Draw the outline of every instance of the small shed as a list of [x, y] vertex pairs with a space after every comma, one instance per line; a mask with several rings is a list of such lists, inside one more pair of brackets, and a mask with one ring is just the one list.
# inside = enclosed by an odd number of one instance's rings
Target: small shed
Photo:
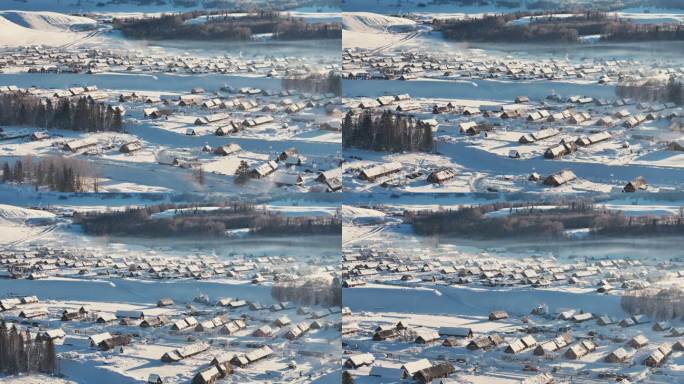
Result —
[[488, 317], [490, 321], [494, 321], [507, 319], [509, 316], [507, 312], [505, 311], [500, 310], [496, 310], [491, 312]]
[[139, 150], [143, 148], [143, 144], [140, 141], [136, 140], [124, 144], [120, 147], [119, 151], [122, 153], [131, 153]]
[[623, 189], [623, 192], [627, 192], [632, 193], [641, 190], [647, 189], [647, 185], [646, 180], [642, 177], [640, 176], [627, 183]]
[[638, 349], [648, 345], [649, 340], [643, 335], [637, 335], [630, 339], [628, 343], [632, 348]]
[[364, 353], [362, 354], [357, 354], [351, 356], [345, 361], [344, 366], [351, 369], [357, 369], [363, 366], [368, 366], [372, 365], [375, 360], [373, 355], [369, 353]]
[[620, 347], [608, 354], [604, 359], [606, 362], [613, 363], [620, 363], [624, 362], [628, 359], [629, 355], [625, 349], [621, 347]]

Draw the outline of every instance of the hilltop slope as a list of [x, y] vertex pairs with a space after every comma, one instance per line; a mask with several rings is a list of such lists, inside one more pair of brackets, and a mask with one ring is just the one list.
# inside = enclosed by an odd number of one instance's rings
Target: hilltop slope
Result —
[[81, 32], [95, 27], [97, 21], [84, 17], [74, 16], [51, 12], [5, 11], [0, 11], [0, 46], [48, 45], [55, 46], [73, 43], [89, 35], [85, 32]]

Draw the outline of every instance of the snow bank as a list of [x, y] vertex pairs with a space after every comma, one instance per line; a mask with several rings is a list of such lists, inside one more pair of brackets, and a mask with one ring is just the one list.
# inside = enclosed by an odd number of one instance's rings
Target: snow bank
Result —
[[422, 27], [413, 20], [365, 12], [349, 12], [343, 14], [342, 18], [343, 38], [343, 48], [386, 49], [407, 43], [414, 40], [418, 36], [418, 32]]
[[5, 220], [17, 223], [21, 223], [25, 222], [29, 220], [50, 220], [55, 218], [55, 215], [49, 212], [3, 204], [0, 204], [0, 220]]
[[7, 21], [22, 27], [42, 31], [64, 32], [92, 28], [96, 25], [96, 21], [87, 17], [74, 16], [53, 12], [38, 12], [16, 11], [1, 11], [0, 16]]
[[84, 17], [74, 16], [51, 12], [5, 11], [0, 11], [0, 46], [48, 45], [61, 45], [71, 43], [84, 38], [87, 34], [82, 31], [96, 27], [96, 20]]
[[341, 212], [342, 217], [346, 220], [350, 221], [355, 218], [360, 217], [381, 217], [379, 218], [385, 217], [385, 213], [377, 210], [370, 209], [352, 206], [350, 205], [342, 205]]
[[55, 214], [38, 210], [23, 208], [4, 204], [0, 204], [0, 245], [21, 242], [27, 239], [47, 233], [51, 231], [51, 226], [46, 227], [34, 226], [31, 224], [39, 224], [37, 225], [52, 223], [56, 218]]
[[414, 21], [408, 19], [372, 13], [366, 12], [349, 12], [342, 15], [342, 26], [344, 30], [355, 32], [384, 32], [390, 27], [416, 25]]

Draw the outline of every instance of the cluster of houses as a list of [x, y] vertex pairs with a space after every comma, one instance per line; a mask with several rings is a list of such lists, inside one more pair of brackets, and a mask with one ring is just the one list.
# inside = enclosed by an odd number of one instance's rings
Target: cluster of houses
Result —
[[[292, 126], [297, 132], [303, 129], [318, 129], [339, 130], [340, 108], [341, 100], [333, 94], [310, 94], [293, 90], [271, 91], [247, 87], [238, 89], [227, 86], [223, 87], [220, 95], [207, 95], [205, 90], [197, 87], [190, 90], [187, 94], [145, 95], [134, 92], [113, 93], [99, 91], [96, 86], [74, 87], [61, 91], [34, 88], [24, 89], [13, 86], [2, 86], [0, 92], [27, 92], [46, 98], [60, 97], [75, 98], [97, 95], [97, 100], [118, 103], [113, 107], [130, 118], [136, 118], [141, 111], [142, 117], [163, 128], [167, 119], [186, 121], [186, 114], [195, 115], [194, 124], [180, 123], [182, 132], [188, 135], [214, 134], [218, 136], [249, 135], [270, 135], [272, 130], [281, 130], [286, 134], [284, 127]], [[51, 144], [57, 144], [66, 152], [93, 156], [115, 151], [128, 155], [151, 152], [160, 164], [176, 165], [185, 168], [199, 168], [208, 165], [214, 173], [234, 176], [236, 164], [221, 161], [208, 154], [234, 157], [249, 164], [251, 176], [255, 178], [269, 177], [277, 186], [284, 186], [322, 189], [333, 192], [341, 189], [341, 169], [335, 169], [340, 163], [331, 156], [308, 158], [291, 148], [279, 153], [273, 153], [271, 159], [264, 161], [262, 156], [242, 151], [239, 145], [228, 142], [214, 148], [205, 144], [201, 151], [184, 148], [170, 148], [160, 149], [151, 142], [128, 135], [108, 136], [104, 138], [89, 135], [78, 139], [59, 139]], [[13, 129], [0, 133], [0, 140], [22, 139], [28, 138], [35, 142], [52, 138], [49, 132], [24, 129]]]
[[[502, 146], [498, 142], [511, 142], [504, 155], [512, 159], [527, 159], [538, 156], [551, 160], [572, 156], [595, 162], [598, 156], [630, 156], [636, 151], [676, 150], [681, 147], [674, 142], [666, 142], [650, 126], [641, 130], [639, 125], [650, 122], [657, 126], [678, 121], [683, 113], [682, 108], [672, 103], [646, 103], [620, 97], [612, 101], [576, 95], [564, 98], [554, 94], [533, 104], [528, 96], [519, 96], [509, 104], [461, 105], [452, 101], [434, 103], [432, 99], [413, 99], [407, 94], [379, 96], [375, 99], [349, 99], [345, 101], [348, 108], [356, 113], [366, 109], [379, 112], [389, 110], [397, 114], [409, 116], [432, 127], [435, 141], [448, 143], [460, 141], [488, 146], [491, 141], [494, 149]], [[402, 186], [420, 181], [435, 184], [452, 183], [460, 174], [456, 169], [442, 164], [402, 164], [395, 161], [377, 164], [350, 162], [345, 165], [345, 172], [368, 182], [385, 181], [379, 184], [384, 187]], [[544, 185], [554, 187], [566, 184], [581, 176], [560, 167], [555, 174], [543, 176], [532, 173], [527, 178], [531, 181], [544, 180]], [[625, 192], [648, 188], [645, 182], [633, 189], [634, 179], [622, 187]], [[521, 133], [515, 141], [511, 140], [517, 132]]]
[[[607, 316], [595, 316], [591, 313], [572, 310], [566, 310], [556, 314], [549, 314], [544, 307], [533, 308], [529, 315], [522, 317], [522, 325], [516, 325], [505, 311], [493, 311], [487, 316], [490, 322], [505, 321], [510, 324], [496, 332], [490, 331], [477, 332], [468, 326], [427, 328], [423, 326], [413, 327], [405, 319], [395, 323], [384, 323], [373, 327], [373, 322], [363, 321], [364, 328], [355, 323], [342, 322], [347, 345], [369, 336], [372, 343], [393, 342], [422, 345], [424, 355], [431, 354], [424, 348], [461, 348], [462, 350], [525, 356], [538, 356], [539, 361], [560, 359], [581, 360], [592, 354], [599, 354], [589, 360], [613, 364], [627, 365], [632, 361], [638, 362], [644, 366], [654, 368], [661, 367], [674, 351], [684, 351], [684, 341], [679, 338], [684, 330], [673, 327], [669, 322], [654, 322], [642, 315], [635, 315], [618, 322]], [[403, 365], [394, 364], [394, 369], [381, 366], [374, 367], [375, 357], [372, 353], [357, 353], [346, 358], [345, 367], [351, 371], [365, 366], [370, 367], [370, 371], [353, 371], [356, 374], [388, 378], [392, 375], [403, 378], [411, 378], [420, 383], [428, 383], [434, 379], [447, 377], [457, 370], [438, 370], [439, 374], [430, 376], [428, 381], [423, 380], [425, 375], [407, 374]], [[649, 339], [637, 330], [635, 336], [625, 340], [622, 329], [636, 326], [645, 329], [649, 329], [664, 341], [651, 346]], [[422, 369], [437, 366], [421, 358]], [[351, 311], [345, 311], [342, 316], [352, 316]], [[443, 359], [446, 353], [440, 352], [439, 356]], [[559, 377], [567, 375], [559, 371]], [[468, 360], [461, 360], [462, 365]], [[528, 363], [529, 359], [520, 361]]]
[[[244, 58], [233, 55], [224, 55], [208, 57], [154, 53], [121, 49], [109, 49], [73, 46], [69, 47], [53, 47], [34, 46], [30, 47], [3, 48], [0, 68], [19, 68], [29, 73], [57, 74], [62, 73], [83, 73], [92, 74], [104, 72], [129, 72], [136, 73], [143, 72], [201, 74], [257, 74], [270, 77], [295, 76], [304, 76], [311, 73], [314, 63], [304, 57], [256, 57]], [[320, 69], [339, 70], [339, 63], [329, 61], [318, 64]]]
[[[491, 370], [497, 378], [506, 378], [522, 383], [542, 383], [564, 382], [576, 374], [577, 366], [567, 367], [560, 361], [575, 361], [586, 364], [585, 379], [599, 382], [607, 373], [630, 379], [637, 378], [650, 370], [664, 368], [673, 352], [679, 357], [684, 350], [684, 330], [667, 321], [654, 321], [644, 315], [629, 315], [622, 319], [575, 309], [560, 309], [553, 314], [544, 303], [530, 310], [520, 309], [512, 314], [501, 309], [481, 314], [482, 319], [474, 322], [470, 313], [461, 319], [465, 322], [460, 326], [443, 326], [435, 319], [435, 325], [426, 325], [426, 317], [415, 316], [409, 310], [403, 320], [401, 314], [393, 313], [385, 318], [380, 311], [371, 317], [343, 308], [342, 340], [348, 351], [344, 362], [349, 378], [377, 377], [387, 380], [413, 379], [417, 383], [440, 383], [461, 382], [460, 374], [479, 375], [484, 380]], [[388, 284], [408, 284], [426, 286], [433, 284], [468, 284], [479, 283], [490, 286], [491, 280], [502, 276], [495, 260], [484, 258], [468, 258], [462, 267], [445, 266], [435, 259], [445, 260], [449, 257], [430, 258], [415, 250], [405, 250], [406, 257], [398, 258], [395, 250], [380, 251], [369, 249], [357, 249], [344, 254], [345, 273], [356, 276], [344, 282], [347, 288], [363, 285], [367, 281]], [[511, 268], [522, 268], [517, 274], [520, 281], [513, 284], [529, 284], [540, 279], [570, 279], [569, 284], [597, 287], [597, 294], [609, 292], [621, 283], [621, 288], [640, 288], [648, 285], [647, 281], [658, 277], [642, 275], [645, 265], [635, 261], [612, 259], [571, 266], [549, 266], [550, 270], [545, 272], [528, 264], [531, 260], [515, 263]], [[636, 364], [645, 368], [631, 375], [621, 369]], [[452, 274], [453, 278], [448, 280], [435, 274]], [[407, 369], [415, 364], [421, 367], [417, 370]], [[497, 366], [497, 361], [505, 361], [505, 365]], [[520, 372], [534, 373], [520, 377]], [[460, 317], [449, 315], [449, 321]], [[511, 368], [511, 364], [518, 364], [518, 369]]]
[[[191, 112], [207, 113], [194, 118], [194, 125], [185, 129], [185, 135], [196, 136], [213, 133], [217, 136], [254, 135], [262, 131], [269, 135], [272, 130], [285, 130], [295, 123], [303, 123], [305, 127], [335, 130], [339, 130], [339, 124], [327, 124], [340, 118], [340, 100], [332, 94], [323, 95], [303, 93], [293, 90], [284, 90], [277, 92], [246, 87], [238, 89], [226, 86], [220, 91], [233, 96], [212, 95], [207, 100], [204, 89], [192, 89], [189, 94], [163, 96], [158, 99], [150, 100], [146, 97], [132, 93], [119, 95], [120, 100], [138, 100], [144, 103], [143, 116], [153, 120], [164, 117], [161, 126], [169, 119], [183, 118], [190, 108], [194, 108]], [[241, 151], [241, 147], [233, 142], [213, 148], [207, 145], [202, 148], [202, 152], [235, 157], [250, 164], [249, 175], [257, 179], [268, 178], [278, 186], [298, 187], [303, 185], [306, 177], [304, 173], [313, 172], [312, 167], [319, 168], [327, 167], [327, 159], [308, 159], [292, 147], [267, 160], [255, 161], [252, 156]], [[333, 192], [341, 190], [340, 170], [334, 170], [335, 164], [329, 164], [334, 168], [319, 171], [317, 177], [310, 179], [321, 183], [326, 190]], [[176, 155], [162, 156], [164, 163], [189, 168], [198, 168], [215, 159], [209, 158], [204, 161], [197, 157], [189, 157], [183, 153]]]
[[360, 80], [378, 79], [409, 80], [420, 78], [451, 78], [528, 80], [571, 80], [575, 79], [592, 80], [599, 84], [614, 84], [618, 81], [635, 78], [641, 78], [659, 75], [684, 75], [683, 69], [656, 62], [649, 65], [626, 60], [587, 59], [574, 63], [566, 59], [522, 59], [505, 57], [491, 57], [485, 54], [470, 52], [466, 54], [445, 54], [412, 49], [397, 51], [381, 51], [352, 48], [345, 48], [342, 57], [342, 75], [346, 78]]
[[[23, 247], [15, 249], [7, 249], [0, 252], [0, 277], [37, 280], [55, 276], [87, 278], [92, 277], [118, 277], [157, 280], [194, 278], [198, 280], [228, 278], [248, 281], [255, 284], [298, 278], [299, 274], [294, 266], [297, 260], [290, 256], [238, 256], [225, 261], [213, 256], [176, 257], [168, 256], [143, 257], [139, 256], [119, 256], [101, 252], [77, 249], [56, 249], [45, 247]], [[331, 273], [335, 270], [324, 260], [311, 260], [308, 265], [316, 266], [323, 272]]]
[[[160, 332], [165, 332], [165, 344], [174, 339], [181, 346], [166, 351], [159, 358], [162, 363], [169, 364], [193, 358], [195, 367], [198, 359], [206, 359], [208, 364], [200, 366], [194, 374], [193, 383], [211, 383], [238, 370], [254, 370], [258, 373], [260, 368], [252, 367], [262, 360], [282, 358], [286, 350], [289, 358], [306, 359], [315, 351], [307, 351], [306, 347], [289, 348], [290, 342], [318, 330], [339, 329], [340, 308], [323, 308], [299, 307], [289, 302], [275, 303], [269, 306], [257, 302], [226, 298], [210, 301], [205, 297], [199, 297], [184, 307], [170, 298], [163, 298], [158, 301], [157, 308], [108, 312], [54, 302], [49, 303], [50, 310], [35, 296], [21, 297], [0, 298], [0, 317], [7, 325], [8, 329], [13, 327], [27, 332], [32, 338], [49, 339], [59, 345], [63, 345], [66, 338], [73, 338], [68, 345], [80, 342], [74, 341], [85, 337], [93, 353], [125, 353], [129, 345], [140, 342], [142, 336], [148, 344], [158, 338]], [[338, 361], [331, 352], [319, 352], [314, 356], [319, 359], [329, 359], [331, 364]], [[163, 382], [163, 369], [149, 377], [156, 383]], [[234, 339], [230, 345], [213, 343], [224, 336]], [[268, 334], [259, 333], [265, 326], [270, 329]], [[291, 370], [298, 366], [290, 361]], [[59, 327], [55, 328], [55, 321], [59, 321]], [[206, 337], [213, 337], [211, 344]]]
[[381, 96], [375, 99], [347, 100], [347, 107], [353, 111], [366, 109], [377, 110], [392, 110], [399, 114], [415, 116], [421, 121], [430, 124], [436, 133], [440, 127], [447, 132], [453, 126], [452, 119], [456, 117], [456, 127], [460, 134], [473, 136], [499, 129], [533, 128], [532, 132], [522, 135], [519, 140], [519, 144], [531, 144], [561, 134], [563, 129], [594, 127], [594, 132], [578, 137], [573, 140], [585, 146], [607, 139], [600, 137], [593, 137], [594, 141], [587, 141], [587, 137], [597, 134], [605, 135], [608, 128], [633, 128], [645, 122], [666, 119], [674, 120], [682, 115], [681, 108], [672, 102], [658, 103], [639, 103], [631, 99], [616, 99], [612, 103], [608, 100], [579, 96], [561, 97], [555, 94], [550, 95], [538, 105], [531, 104], [528, 96], [518, 96], [512, 104], [469, 106], [459, 105], [453, 102], [435, 103], [429, 99], [413, 100], [406, 94], [390, 96]]
[[668, 264], [673, 272], [665, 273], [660, 271], [658, 266], [645, 264], [639, 260], [627, 259], [586, 260], [568, 264], [561, 264], [548, 259], [526, 258], [513, 264], [482, 256], [475, 259], [458, 254], [452, 257], [435, 259], [418, 250], [404, 250], [392, 249], [382, 250], [370, 248], [353, 248], [343, 250], [342, 282], [344, 287], [349, 288], [358, 287], [370, 282], [382, 282], [401, 285], [430, 284], [461, 285], [488, 287], [513, 287], [517, 286], [544, 287], [580, 287], [592, 289], [598, 293], [614, 293], [624, 290], [646, 288], [650, 286], [649, 281], [668, 278], [680, 279], [683, 274], [678, 272], [682, 265], [677, 261]]

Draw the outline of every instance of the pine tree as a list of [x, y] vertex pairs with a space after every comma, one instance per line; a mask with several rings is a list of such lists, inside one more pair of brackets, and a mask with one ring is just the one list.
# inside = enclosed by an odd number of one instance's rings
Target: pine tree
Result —
[[201, 166], [196, 170], [195, 175], [195, 177], [198, 184], [203, 185], [205, 184], [206, 180], [205, 174], [202, 166]]
[[112, 121], [110, 129], [115, 131], [120, 132], [123, 130], [123, 122], [122, 117], [121, 110], [117, 108], [117, 109], [114, 110], [114, 112]]
[[37, 126], [45, 128], [46, 126], [46, 110], [45, 106], [41, 103], [39, 103], [36, 110], [34, 118], [34, 124]]
[[54, 113], [55, 113], [53, 105], [51, 100], [47, 98], [45, 105], [45, 121], [43, 126], [46, 128], [50, 128], [53, 126], [54, 118]]
[[24, 172], [23, 165], [21, 160], [19, 160], [15, 163], [14, 170], [13, 181], [17, 182], [18, 183], [22, 183], [24, 180]]
[[28, 116], [29, 112], [28, 112], [26, 104], [22, 103], [19, 108], [18, 111], [17, 121], [18, 125], [26, 125], [28, 122]]
[[56, 170], [54, 162], [50, 162], [47, 173], [46, 177], [46, 181], [47, 185], [50, 190], [56, 190], [57, 188], [56, 175]]
[[0, 372], [6, 372], [8, 369], [9, 356], [10, 352], [9, 347], [9, 333], [6, 322], [3, 320], [0, 324]]
[[243, 160], [242, 160], [239, 165], [237, 169], [236, 169], [234, 181], [237, 184], [244, 184], [249, 178], [249, 166], [247, 162]]
[[350, 146], [355, 145], [355, 134], [353, 118], [353, 114], [351, 110], [346, 113], [342, 123], [342, 128], [341, 126], [343, 145], [346, 147]]
[[43, 355], [44, 366], [42, 372], [46, 373], [53, 374], [57, 373], [58, 369], [57, 364], [57, 359], [55, 347], [54, 343], [52, 339], [48, 339], [45, 343], [45, 350]]
[[87, 100], [85, 97], [80, 97], [77, 102], [74, 113], [72, 126], [73, 125], [76, 130], [83, 131], [89, 130], [89, 126], [88, 115], [89, 110]]
[[353, 376], [347, 371], [344, 371], [342, 375], [342, 384], [354, 384]]
[[70, 172], [68, 168], [65, 163], [65, 165], [63, 165], [62, 170], [61, 177], [57, 179], [57, 190], [61, 192], [68, 192], [71, 181], [70, 179], [69, 172]]
[[3, 172], [2, 181], [5, 182], [11, 181], [13, 176], [11, 168], [8, 162], [4, 162], [3, 167]]
[[110, 106], [112, 105], [108, 105], [106, 108], [105, 112], [103, 125], [102, 130], [111, 130], [113, 119], [114, 113], [114, 109]]

